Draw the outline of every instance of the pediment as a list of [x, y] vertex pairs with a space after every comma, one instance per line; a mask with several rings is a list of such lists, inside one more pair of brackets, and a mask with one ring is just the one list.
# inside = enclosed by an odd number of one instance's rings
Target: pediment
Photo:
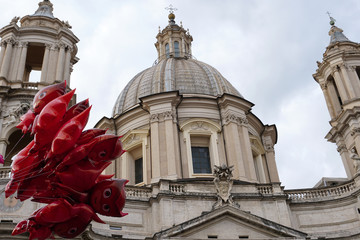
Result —
[[260, 217], [233, 207], [228, 205], [222, 207], [185, 222], [172, 227], [163, 231], [159, 232], [154, 235], [153, 239], [223, 239], [275, 239], [279, 238], [284, 239], [306, 239], [307, 234]]

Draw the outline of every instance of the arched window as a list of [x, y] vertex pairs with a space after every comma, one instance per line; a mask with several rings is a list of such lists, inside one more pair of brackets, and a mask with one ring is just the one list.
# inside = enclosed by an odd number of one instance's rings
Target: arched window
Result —
[[[126, 151], [121, 157], [119, 163], [121, 167], [121, 172], [119, 172], [120, 176], [124, 178], [129, 179], [130, 184], [139, 185], [143, 185], [148, 183], [147, 174], [146, 176], [147, 169], [147, 165], [148, 161], [146, 151], [147, 142], [148, 130], [142, 130], [133, 130], [124, 135], [122, 139], [123, 147]], [[111, 172], [106, 172], [106, 174], [111, 174]]]
[[213, 165], [219, 166], [220, 162], [218, 150], [218, 146], [217, 142], [218, 134], [221, 130], [220, 125], [214, 122], [210, 121], [206, 119], [199, 118], [195, 118], [187, 121], [181, 124], [180, 128], [183, 133], [184, 139], [186, 146], [186, 151], [187, 163], [190, 177], [207, 177], [212, 174], [212, 169]]
[[180, 42], [176, 41], [174, 43], [175, 57], [180, 57], [180, 54], [179, 43]]
[[165, 50], [166, 56], [168, 59], [170, 56], [169, 45], [168, 42], [165, 46]]

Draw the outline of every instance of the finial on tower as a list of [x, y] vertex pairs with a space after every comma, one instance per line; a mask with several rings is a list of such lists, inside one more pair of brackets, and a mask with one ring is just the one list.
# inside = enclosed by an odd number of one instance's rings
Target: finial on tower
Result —
[[168, 16], [170, 25], [171, 24], [175, 24], [175, 20], [174, 22], [175, 16], [174, 11], [175, 11], [178, 9], [172, 6], [174, 5], [170, 4], [169, 7], [164, 8], [169, 11], [169, 15]]
[[329, 15], [330, 21], [330, 25], [333, 26], [334, 26], [336, 21], [333, 17], [332, 18], [330, 14], [331, 14], [329, 11], [325, 12]]

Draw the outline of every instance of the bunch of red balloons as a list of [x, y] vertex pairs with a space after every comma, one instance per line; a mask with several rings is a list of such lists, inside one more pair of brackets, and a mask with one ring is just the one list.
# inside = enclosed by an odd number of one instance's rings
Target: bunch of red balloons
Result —
[[101, 223], [105, 223], [98, 217], [97, 213], [108, 216], [121, 217], [127, 214], [122, 212], [125, 203], [125, 184], [129, 181], [122, 179], [112, 179], [113, 175], [101, 175], [102, 171], [110, 164], [112, 160], [119, 157], [124, 151], [119, 136], [106, 134], [106, 130], [96, 129], [83, 130], [87, 123], [91, 107], [86, 99], [68, 108], [69, 103], [74, 94], [75, 90], [66, 93], [66, 81], [42, 89], [35, 96], [33, 102], [33, 108], [21, 117], [21, 122], [17, 127], [22, 129], [23, 134], [29, 133], [33, 135], [34, 139], [12, 159], [12, 165], [11, 178], [5, 189], [6, 198], [17, 192], [17, 198], [23, 201], [29, 198], [33, 201], [48, 204], [37, 210], [26, 220], [19, 222], [11, 234], [16, 235], [25, 232], [31, 233], [29, 239], [41, 239], [53, 238], [54, 234], [64, 238], [73, 238], [83, 232], [92, 220]]

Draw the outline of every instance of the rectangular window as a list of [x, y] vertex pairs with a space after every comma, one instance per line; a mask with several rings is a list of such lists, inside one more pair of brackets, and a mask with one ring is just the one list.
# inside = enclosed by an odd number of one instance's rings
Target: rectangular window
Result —
[[135, 161], [135, 184], [137, 184], [143, 182], [143, 160], [144, 159], [140, 158], [136, 160]]
[[192, 152], [193, 172], [196, 174], [207, 173], [211, 173], [210, 156], [208, 147], [191, 147]]
[[180, 55], [179, 42], [175, 41], [174, 43], [175, 57], [180, 57]]

